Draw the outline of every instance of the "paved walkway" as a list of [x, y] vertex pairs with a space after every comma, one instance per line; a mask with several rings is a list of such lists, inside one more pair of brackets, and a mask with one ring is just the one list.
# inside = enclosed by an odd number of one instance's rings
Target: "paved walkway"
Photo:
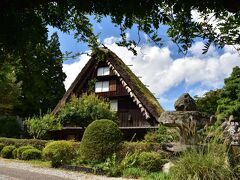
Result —
[[8, 160], [2, 159], [0, 159], [0, 180], [65, 180], [69, 179], [78, 180], [123, 180], [123, 178], [113, 178], [102, 176], [96, 176], [96, 175], [80, 173], [62, 170], [50, 168], [47, 168], [37, 167], [30, 164], [17, 162], [13, 162]]

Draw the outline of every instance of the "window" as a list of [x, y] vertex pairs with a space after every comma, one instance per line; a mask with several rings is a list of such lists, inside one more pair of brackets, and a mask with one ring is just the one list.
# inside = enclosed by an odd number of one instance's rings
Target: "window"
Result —
[[102, 81], [100, 82], [96, 82], [95, 87], [95, 92], [108, 92], [109, 90], [109, 81]]
[[103, 76], [111, 74], [110, 73], [109, 67], [102, 67], [98, 68], [97, 72], [97, 76]]
[[110, 104], [111, 110], [116, 111], [118, 111], [118, 100], [110, 100]]

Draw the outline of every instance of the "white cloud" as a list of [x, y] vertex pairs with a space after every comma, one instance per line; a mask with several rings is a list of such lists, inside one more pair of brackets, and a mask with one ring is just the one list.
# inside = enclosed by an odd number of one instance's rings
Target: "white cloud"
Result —
[[[118, 46], [114, 43], [116, 39], [114, 36], [109, 38], [105, 39], [105, 45], [114, 52], [128, 65], [132, 65], [134, 66], [129, 66], [136, 75], [142, 77], [140, 80], [145, 84], [150, 86], [150, 90], [158, 97], [163, 100], [167, 93], [173, 88], [177, 88], [179, 84], [184, 84], [189, 92], [193, 95], [201, 95], [207, 90], [212, 89], [221, 88], [223, 84], [223, 80], [232, 72], [232, 68], [236, 66], [240, 66], [240, 55], [235, 51], [233, 53], [229, 47], [225, 48], [223, 53], [218, 52], [216, 48], [210, 47], [210, 52], [206, 55], [201, 54], [202, 51], [200, 47], [204, 44], [200, 42], [193, 45], [193, 46], [190, 50], [191, 56], [183, 58], [173, 59], [171, 56], [171, 50], [167, 47], [161, 48], [154, 46], [145, 46], [141, 48], [139, 47], [136, 48], [138, 55], [134, 56], [132, 52], [128, 51], [126, 48]], [[67, 89], [90, 57], [83, 55], [80, 60], [72, 64], [64, 64], [63, 69], [67, 76], [65, 83]], [[173, 97], [166, 97], [172, 101]]]
[[[138, 46], [137, 50], [139, 55], [135, 56], [125, 48], [119, 47], [115, 44], [112, 44], [107, 46], [118, 55], [127, 64], [134, 64], [131, 68], [136, 75], [143, 77], [142, 80], [144, 84], [150, 85], [150, 89], [157, 95], [162, 95], [172, 88], [177, 86], [183, 82], [187, 85], [193, 85], [199, 83], [203, 86], [206, 86], [210, 88], [220, 88], [223, 84], [223, 79], [228, 76], [231, 72], [234, 66], [240, 66], [240, 56], [236, 53], [224, 52], [224, 54], [219, 54], [215, 48], [210, 49], [210, 55], [200, 55], [201, 49], [197, 50], [191, 49], [192, 56], [173, 60], [171, 57], [171, 53], [169, 48], [165, 48], [151, 47], [147, 46], [141, 49]], [[198, 46], [202, 43], [198, 43], [193, 46]]]
[[81, 55], [79, 59], [75, 62], [71, 64], [63, 64], [63, 72], [65, 72], [67, 76], [64, 83], [66, 90], [68, 89], [79, 73], [88, 61], [90, 58], [91, 57], [85, 54], [83, 55]]

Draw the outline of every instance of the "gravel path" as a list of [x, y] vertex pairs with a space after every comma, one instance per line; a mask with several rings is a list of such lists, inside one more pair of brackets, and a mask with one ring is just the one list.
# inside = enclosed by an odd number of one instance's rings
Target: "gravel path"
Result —
[[47, 168], [37, 167], [30, 164], [17, 162], [13, 162], [8, 160], [2, 159], [0, 159], [0, 180], [65, 180], [69, 179], [78, 180], [125, 180], [122, 178], [113, 178], [102, 176], [100, 176], [89, 174], [80, 173], [62, 170], [50, 168]]

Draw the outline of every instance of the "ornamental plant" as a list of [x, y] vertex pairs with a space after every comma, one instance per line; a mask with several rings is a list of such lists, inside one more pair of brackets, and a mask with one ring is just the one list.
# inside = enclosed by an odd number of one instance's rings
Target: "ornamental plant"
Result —
[[83, 136], [80, 148], [80, 154], [82, 159], [87, 161], [98, 162], [104, 161], [106, 158], [111, 156], [115, 151], [122, 140], [122, 133], [119, 129], [117, 124], [110, 120], [104, 119], [100, 120], [96, 120], [91, 123], [86, 129]]
[[110, 103], [101, 97], [99, 97], [96, 95], [92, 93], [93, 94], [84, 94], [79, 98], [73, 96], [70, 101], [66, 103], [59, 113], [58, 118], [64, 127], [65, 126], [75, 126], [86, 127], [92, 122], [97, 119], [105, 119], [116, 120], [116, 112], [112, 111], [110, 108]]

